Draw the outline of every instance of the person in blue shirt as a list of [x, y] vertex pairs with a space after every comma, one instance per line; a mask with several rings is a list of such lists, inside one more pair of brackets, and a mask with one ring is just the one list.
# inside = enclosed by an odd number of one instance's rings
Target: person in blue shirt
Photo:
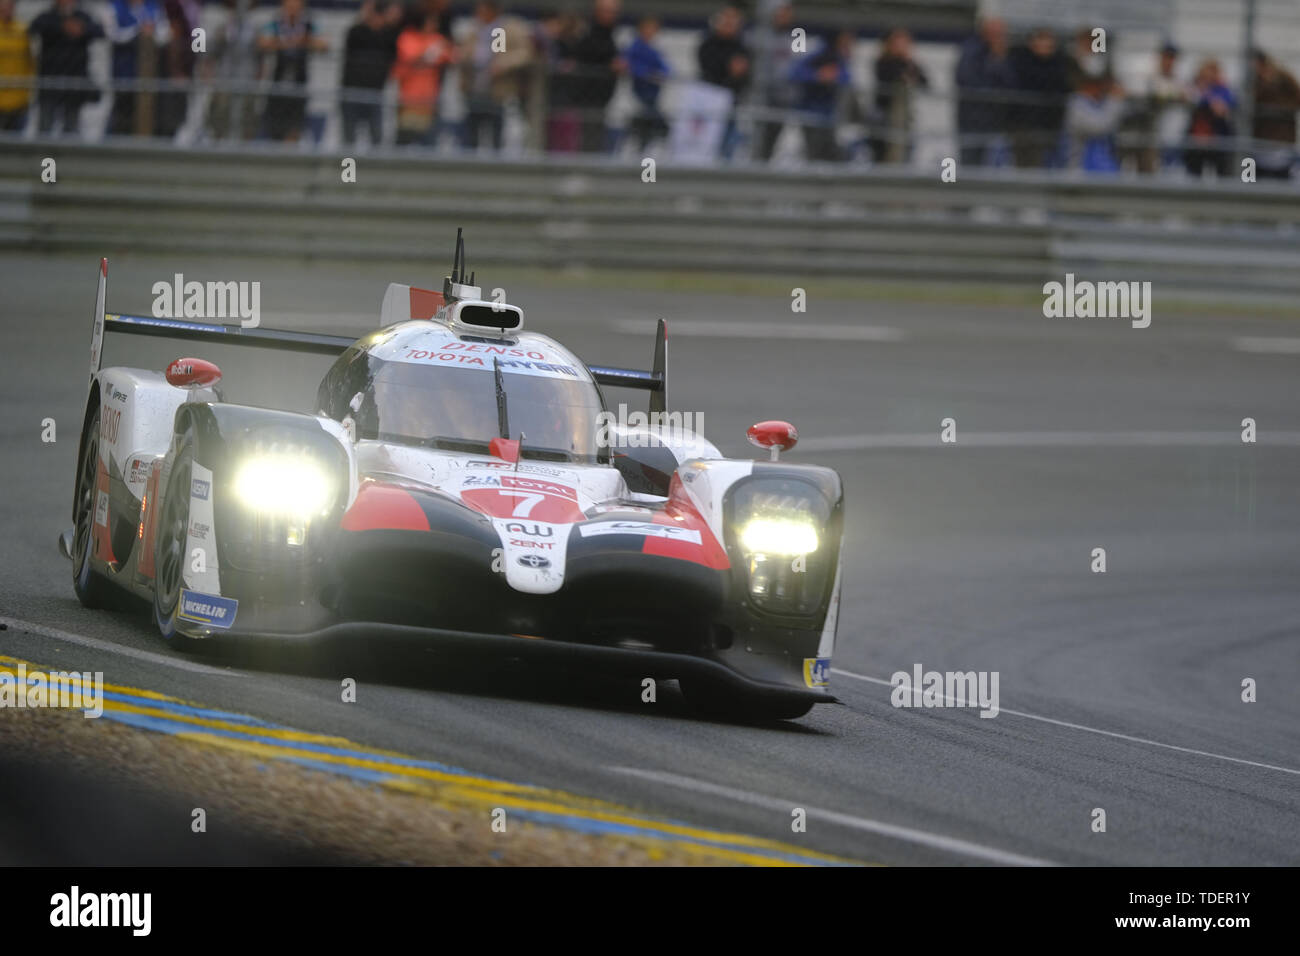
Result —
[[1221, 67], [1217, 59], [1209, 58], [1201, 63], [1196, 74], [1192, 95], [1194, 103], [1187, 133], [1188, 147], [1183, 155], [1187, 172], [1198, 177], [1207, 169], [1213, 170], [1219, 177], [1226, 177], [1229, 171], [1231, 142], [1236, 132], [1235, 124], [1236, 98], [1224, 81]]
[[[159, 0], [113, 0], [107, 34], [112, 46], [111, 56], [114, 96], [108, 127], [109, 134], [130, 135], [139, 131], [151, 136], [154, 130], [155, 93], [151, 90], [138, 92], [125, 86], [143, 80], [147, 82], [159, 79], [161, 50], [170, 40], [169, 22]], [[137, 110], [143, 107], [149, 114], [137, 119]]]
[[659, 99], [664, 84], [671, 72], [668, 62], [653, 43], [660, 29], [660, 22], [656, 17], [646, 16], [638, 22], [637, 35], [624, 54], [632, 84], [633, 93], [639, 105], [638, 113], [631, 120], [630, 129], [638, 144], [638, 148], [643, 154], [651, 142], [666, 137], [668, 126], [659, 106]]
[[854, 42], [854, 34], [844, 31], [823, 42], [819, 50], [796, 61], [791, 70], [791, 80], [797, 87], [796, 109], [801, 116], [806, 158], [811, 161], [843, 161], [846, 157], [836, 138], [836, 123], [842, 99], [850, 84], [849, 62]]

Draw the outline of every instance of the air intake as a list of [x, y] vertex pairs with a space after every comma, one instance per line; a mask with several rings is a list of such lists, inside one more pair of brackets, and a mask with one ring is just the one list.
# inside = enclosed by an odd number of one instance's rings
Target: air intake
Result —
[[491, 302], [480, 300], [465, 300], [454, 303], [449, 309], [451, 322], [455, 325], [480, 331], [486, 330], [503, 334], [521, 331], [524, 325], [523, 311], [519, 307], [499, 302]]

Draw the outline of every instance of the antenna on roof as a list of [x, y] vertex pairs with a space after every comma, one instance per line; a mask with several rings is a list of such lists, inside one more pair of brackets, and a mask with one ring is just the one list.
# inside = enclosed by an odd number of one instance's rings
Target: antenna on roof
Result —
[[444, 279], [443, 292], [444, 300], [449, 303], [459, 300], [470, 299], [478, 299], [482, 292], [473, 283], [473, 275], [466, 269], [463, 228], [458, 227], [451, 274]]

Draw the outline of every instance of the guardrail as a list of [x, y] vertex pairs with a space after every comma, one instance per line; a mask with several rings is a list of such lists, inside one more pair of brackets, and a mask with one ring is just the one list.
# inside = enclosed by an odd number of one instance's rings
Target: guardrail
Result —
[[[446, 239], [459, 224], [470, 228], [476, 262], [562, 267], [710, 270], [788, 276], [827, 275], [939, 282], [1002, 282], [1032, 287], [1070, 272], [1099, 280], [1148, 280], [1171, 296], [1292, 302], [1300, 287], [1300, 191], [1269, 183], [1210, 183], [1009, 171], [960, 175], [956, 183], [911, 170], [684, 168], [661, 161], [653, 183], [643, 182], [641, 165], [591, 161], [520, 161], [389, 155], [357, 156], [356, 182], [343, 182], [342, 156], [253, 149], [189, 152], [166, 146], [8, 140], [0, 144], [0, 247], [14, 249], [284, 256], [331, 260], [441, 261]], [[42, 182], [42, 162], [54, 158], [57, 181]]]

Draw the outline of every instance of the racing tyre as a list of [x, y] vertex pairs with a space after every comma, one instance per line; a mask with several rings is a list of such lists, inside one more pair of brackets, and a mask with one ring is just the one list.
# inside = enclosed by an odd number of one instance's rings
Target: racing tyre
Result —
[[155, 621], [164, 639], [178, 648], [192, 649], [199, 642], [180, 633], [177, 627], [181, 591], [184, 585], [184, 563], [187, 559], [186, 550], [193, 457], [193, 432], [186, 431], [171, 470], [162, 512], [158, 521], [155, 551], [155, 576], [153, 603]]
[[115, 589], [108, 579], [93, 569], [92, 562], [99, 455], [100, 414], [98, 406], [86, 426], [79, 458], [74, 503], [73, 577], [74, 590], [81, 604], [91, 609], [117, 606]]
[[815, 702], [800, 698], [741, 691], [709, 681], [684, 680], [678, 681], [686, 700], [697, 713], [715, 719], [759, 722], [796, 719], [805, 716], [812, 708]]

